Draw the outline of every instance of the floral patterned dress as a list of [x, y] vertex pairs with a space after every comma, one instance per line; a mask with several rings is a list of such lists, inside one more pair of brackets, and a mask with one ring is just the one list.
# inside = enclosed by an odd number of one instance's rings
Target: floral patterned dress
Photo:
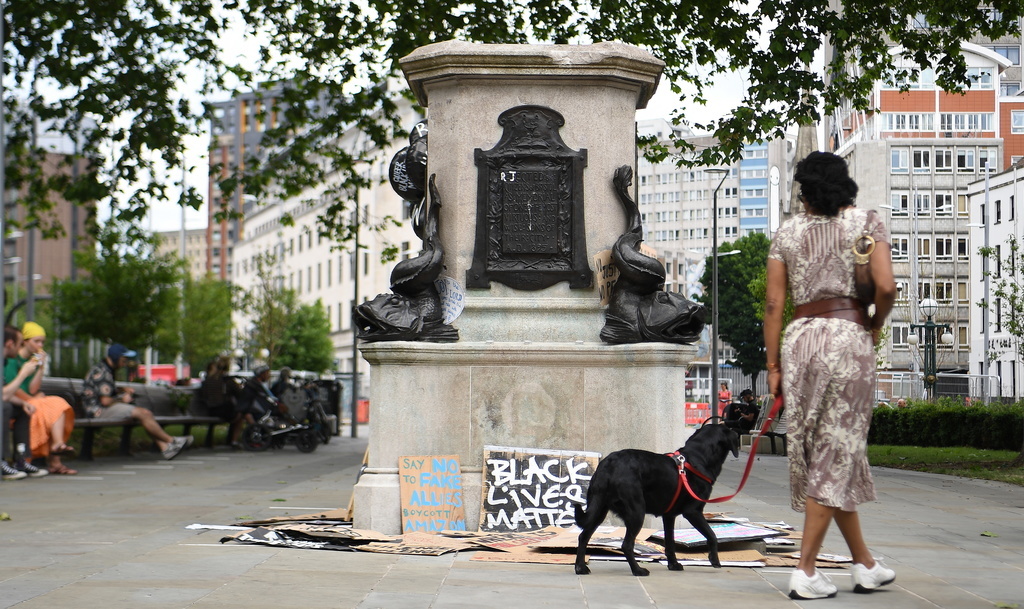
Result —
[[[867, 438], [874, 405], [875, 359], [871, 336], [861, 325], [848, 320], [828, 318], [802, 318], [794, 320], [786, 329], [781, 354], [786, 414], [789, 425], [787, 432], [792, 506], [798, 512], [804, 511], [807, 496], [813, 497], [823, 505], [854, 512], [858, 504], [874, 500], [876, 496], [866, 454]], [[823, 299], [855, 296], [853, 242], [866, 229], [876, 241], [889, 243], [889, 235], [878, 214], [850, 206], [835, 217], [801, 214], [785, 222], [776, 234], [768, 257], [785, 263], [790, 294], [796, 306]]]

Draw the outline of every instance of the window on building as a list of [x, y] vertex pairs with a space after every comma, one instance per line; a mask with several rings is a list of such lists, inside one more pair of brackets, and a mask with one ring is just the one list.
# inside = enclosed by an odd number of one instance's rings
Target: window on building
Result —
[[1016, 81], [1000, 81], [1000, 96], [1015, 96], [1021, 91], [1021, 83]]
[[996, 46], [990, 47], [991, 50], [1011, 61], [1013, 65], [1020, 65], [1020, 45], [1013, 45], [1011, 46]]
[[993, 68], [989, 67], [967, 67], [967, 75], [970, 89], [992, 89], [994, 85]]
[[891, 199], [892, 215], [897, 216], [906, 216], [909, 211], [909, 193], [903, 192], [891, 192]]
[[915, 173], [927, 173], [931, 171], [931, 150], [913, 150], [913, 165]]
[[957, 167], [958, 171], [974, 172], [976, 166], [975, 163], [975, 149], [971, 148], [957, 148]]
[[994, 265], [995, 267], [994, 272], [994, 276], [998, 278], [1002, 276], [1001, 269], [1001, 245], [996, 244], [995, 249], [995, 256]]
[[1014, 134], [1024, 134], [1024, 110], [1015, 110], [1011, 112], [1011, 132]]
[[982, 148], [978, 150], [978, 169], [985, 169], [989, 167], [990, 161], [994, 171], [994, 169], [997, 165], [998, 160], [997, 155], [997, 149], [991, 148]]
[[931, 211], [931, 193], [917, 193], [915, 196], [915, 204], [916, 210], [919, 215], [930, 215]]
[[951, 172], [953, 167], [952, 162], [952, 150], [945, 148], [939, 148], [934, 151], [935, 157], [934, 159], [936, 172]]
[[909, 253], [909, 242], [908, 238], [902, 237], [892, 237], [892, 247], [891, 256], [893, 260], [907, 260]]
[[953, 282], [946, 282], [940, 281], [935, 284], [936, 301], [945, 302], [950, 302], [954, 299]]
[[969, 239], [962, 237], [957, 239], [957, 255], [958, 259], [965, 260], [969, 258]]
[[727, 187], [722, 189], [723, 198], [738, 198], [738, 187]]
[[924, 282], [918, 282], [918, 301], [922, 300], [926, 298], [932, 298], [932, 284], [926, 281]]
[[947, 238], [937, 237], [935, 240], [935, 247], [936, 251], [935, 254], [936, 260], [952, 260], [953, 254], [952, 246], [953, 242], [952, 238]]
[[332, 260], [328, 259], [326, 262], [326, 281], [327, 287], [331, 287], [332, 281]]
[[965, 347], [969, 344], [968, 329], [966, 326], [961, 326], [957, 328], [959, 340], [958, 343], [961, 346]]
[[967, 196], [963, 194], [957, 194], [957, 216], [969, 216], [969, 200]]
[[931, 256], [931, 238], [918, 238], [917, 241], [917, 252], [916, 252], [918, 256]]
[[962, 304], [966, 304], [968, 301], [969, 292], [968, 291], [968, 286], [967, 282], [957, 282], [957, 297], [958, 303]]
[[903, 348], [908, 348], [908, 343], [907, 339], [910, 332], [909, 326], [905, 324], [893, 323], [891, 327], [892, 337], [892, 343], [893, 347], [898, 349]]
[[953, 212], [953, 195], [950, 193], [935, 193], [935, 215], [940, 216], [951, 216]]
[[997, 224], [1001, 223], [1002, 219], [1002, 209], [1001, 200], [997, 199], [995, 202], [995, 218], [994, 223]]
[[909, 150], [905, 148], [892, 148], [890, 151], [890, 169], [891, 173], [909, 173]]

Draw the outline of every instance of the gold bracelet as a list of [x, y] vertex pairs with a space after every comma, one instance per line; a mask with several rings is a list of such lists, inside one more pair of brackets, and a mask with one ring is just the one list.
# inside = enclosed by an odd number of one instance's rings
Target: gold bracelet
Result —
[[778, 363], [767, 363], [767, 368], [770, 370], [779, 368], [780, 364]]

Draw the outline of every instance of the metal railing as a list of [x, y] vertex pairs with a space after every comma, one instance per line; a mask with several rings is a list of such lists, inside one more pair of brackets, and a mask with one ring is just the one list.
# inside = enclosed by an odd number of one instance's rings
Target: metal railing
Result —
[[[989, 402], [1002, 400], [1000, 379], [994, 375], [964, 374], [955, 373], [936, 373], [935, 397], [960, 397], [967, 401], [982, 401], [985, 397]], [[894, 404], [899, 398], [910, 399], [927, 399], [927, 392], [922, 372], [886, 372], [876, 373], [876, 401]]]

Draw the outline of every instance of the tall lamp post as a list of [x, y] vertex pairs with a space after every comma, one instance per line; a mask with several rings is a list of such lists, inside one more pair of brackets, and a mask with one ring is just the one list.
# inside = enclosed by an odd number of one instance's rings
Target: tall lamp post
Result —
[[711, 393], [710, 397], [715, 407], [713, 411], [715, 416], [722, 416], [722, 409], [719, 404], [718, 398], [719, 376], [718, 347], [718, 333], [719, 329], [718, 316], [718, 298], [719, 292], [718, 269], [718, 218], [717, 195], [725, 179], [729, 173], [729, 169], [723, 168], [708, 168], [704, 172], [722, 176], [713, 192], [713, 206], [712, 213], [713, 217], [712, 238], [712, 321], [710, 353], [711, 373]]
[[[926, 298], [919, 303], [920, 310], [926, 317], [926, 322], [922, 324], [910, 324], [911, 330], [924, 329], [925, 348], [923, 369], [925, 386], [928, 392], [929, 400], [934, 398], [937, 369], [936, 356], [936, 331], [941, 328], [945, 330], [939, 339], [944, 344], [950, 344], [954, 341], [948, 324], [937, 324], [933, 321], [933, 317], [936, 313], [939, 305], [934, 299]], [[912, 333], [907, 342], [915, 346], [918, 342], [918, 336]]]

